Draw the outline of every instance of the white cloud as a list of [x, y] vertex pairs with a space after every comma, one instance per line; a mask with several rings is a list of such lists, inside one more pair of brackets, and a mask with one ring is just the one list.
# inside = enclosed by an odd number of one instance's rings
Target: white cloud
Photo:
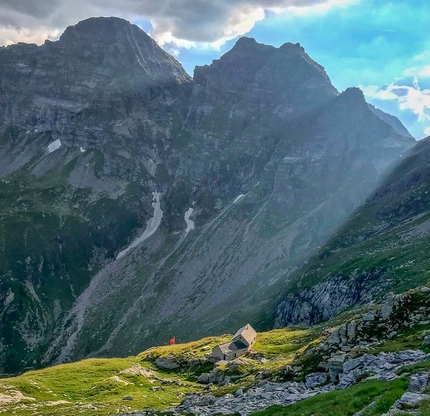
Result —
[[313, 4], [307, 5], [306, 2], [294, 2], [298, 5], [294, 5], [287, 8], [283, 7], [273, 7], [268, 9], [278, 14], [285, 13], [285, 12], [292, 13], [296, 15], [322, 14], [327, 12], [334, 7], [343, 7], [358, 3], [362, 0], [326, 0], [328, 1], [321, 2], [317, 4]]
[[430, 77], [430, 65], [427, 65], [423, 66], [416, 66], [408, 68], [404, 71], [404, 76], [413, 76]]
[[19, 42], [32, 43], [41, 44], [47, 39], [51, 40], [55, 39], [59, 36], [60, 32], [58, 29], [50, 29], [45, 27], [41, 27], [38, 31], [31, 30], [26, 28], [19, 29], [19, 30], [11, 28], [5, 27], [0, 27], [0, 40], [3, 45], [8, 45]]
[[365, 86], [360, 86], [366, 96], [370, 98], [374, 98], [382, 100], [389, 100], [398, 102], [400, 110], [412, 110], [418, 117], [420, 121], [428, 120], [430, 123], [430, 117], [429, 113], [430, 107], [430, 90], [425, 89], [425, 90], [416, 89], [409, 86], [400, 86], [391, 84], [382, 89], [380, 86], [371, 85]]
[[424, 67], [420, 70], [419, 75], [419, 76], [426, 77], [430, 77], [430, 65], [428, 65]]
[[[372, 101], [372, 99], [395, 102], [400, 110], [403, 111], [408, 110], [413, 112], [417, 116], [417, 120], [415, 130], [422, 132], [426, 135], [430, 135], [430, 89], [420, 88], [419, 83], [419, 77], [422, 75], [429, 76], [428, 73], [429, 66], [409, 68], [405, 70], [402, 77], [398, 77], [390, 84], [382, 87], [374, 85], [360, 86], [368, 100]], [[409, 78], [413, 78], [411, 83]]]
[[264, 19], [266, 11], [301, 13], [323, 13], [331, 8], [358, 2], [359, 0], [162, 0], [147, 0], [143, 1], [125, 0], [121, 2], [110, 0], [94, 0], [90, 3], [86, 0], [3, 0], [0, 4], [0, 45], [20, 41], [42, 43], [45, 38], [55, 36], [67, 26], [92, 16], [117, 16], [132, 20], [150, 20], [153, 27], [151, 35], [161, 44], [175, 44], [179, 47], [190, 47], [198, 45], [210, 45], [218, 47], [228, 40], [249, 32], [258, 21]]

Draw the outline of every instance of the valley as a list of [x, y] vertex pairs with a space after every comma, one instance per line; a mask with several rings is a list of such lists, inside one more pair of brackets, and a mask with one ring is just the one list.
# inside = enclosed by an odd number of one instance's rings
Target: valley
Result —
[[[57, 41], [46, 41], [43, 45], [15, 44], [0, 48], [0, 366], [4, 377], [63, 363], [112, 358], [106, 365], [133, 366], [140, 352], [165, 342], [174, 334], [182, 343], [231, 332], [250, 321], [261, 333], [291, 325], [322, 325], [342, 313], [382, 302], [390, 291], [400, 293], [427, 284], [427, 139], [417, 143], [400, 121], [367, 103], [361, 89], [353, 87], [338, 92], [322, 66], [313, 60], [300, 44], [286, 43], [277, 48], [243, 37], [229, 51], [209, 65], [197, 66], [191, 78], [179, 63], [138, 27], [118, 18], [90, 18], [67, 28]], [[23, 396], [33, 397], [27, 389], [18, 389]], [[201, 390], [193, 384], [190, 391]]]

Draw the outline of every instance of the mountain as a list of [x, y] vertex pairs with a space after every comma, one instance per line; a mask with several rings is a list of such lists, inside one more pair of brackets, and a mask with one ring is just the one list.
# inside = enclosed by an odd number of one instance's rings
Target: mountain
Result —
[[299, 322], [314, 323], [334, 316], [346, 309], [380, 299], [388, 292], [399, 293], [407, 289], [426, 282], [429, 278], [427, 270], [430, 266], [427, 253], [430, 242], [430, 151], [430, 137], [420, 141], [407, 153], [366, 201], [339, 230], [293, 278], [275, 312], [275, 318], [278, 326]]
[[416, 142], [398, 120], [370, 107], [357, 87], [338, 93], [322, 67], [312, 60], [299, 44], [286, 43], [278, 49], [242, 37], [230, 51], [210, 65], [196, 68], [192, 80], [178, 63], [137, 27], [117, 18], [93, 18], [68, 28], [57, 42], [47, 42], [41, 46], [19, 44], [0, 49], [0, 274], [1, 364], [4, 372], [99, 355], [128, 355], [175, 336], [183, 341], [214, 332], [222, 333], [258, 319], [261, 327], [270, 325], [270, 312], [294, 273], [373, 190], [385, 169]]

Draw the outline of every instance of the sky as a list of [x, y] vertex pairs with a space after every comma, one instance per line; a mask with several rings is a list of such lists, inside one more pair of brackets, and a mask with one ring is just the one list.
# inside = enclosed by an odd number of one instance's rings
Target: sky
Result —
[[122, 17], [138, 25], [157, 41], [161, 46], [176, 57], [192, 76], [195, 65], [209, 64], [231, 48], [240, 36], [252, 37], [261, 43], [279, 46], [286, 42], [300, 43], [314, 60], [324, 66], [335, 87], [340, 91], [352, 86], [360, 87], [370, 103], [385, 111], [397, 116], [418, 140], [430, 135], [430, 0], [424, 0], [165, 0], [0, 0], [0, 45], [6, 45], [17, 42], [31, 42], [42, 44], [45, 39], [57, 40], [66, 27], [86, 18], [94, 16], [115, 16]]

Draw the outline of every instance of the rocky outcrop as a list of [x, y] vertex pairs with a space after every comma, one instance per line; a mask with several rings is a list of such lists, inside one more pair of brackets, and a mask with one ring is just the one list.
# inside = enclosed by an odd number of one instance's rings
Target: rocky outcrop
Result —
[[279, 304], [275, 312], [275, 327], [280, 328], [287, 325], [301, 323], [312, 324], [330, 319], [345, 310], [352, 306], [359, 306], [367, 303], [371, 301], [375, 295], [387, 289], [383, 286], [378, 286], [374, 284], [380, 277], [383, 271], [379, 270], [374, 270], [361, 276], [357, 276], [354, 272], [351, 276], [338, 275], [308, 288], [297, 287], [296, 293], [288, 294], [284, 298]]
[[[359, 319], [353, 320], [346, 324], [341, 325], [332, 331], [328, 338], [317, 347], [315, 351], [342, 351], [347, 352], [354, 348], [364, 347], [369, 343], [376, 342], [395, 337], [398, 331], [403, 330], [419, 325], [427, 325], [430, 321], [430, 289], [426, 286], [399, 295], [389, 294], [381, 306], [366, 313]], [[423, 342], [425, 345], [425, 337]]]

